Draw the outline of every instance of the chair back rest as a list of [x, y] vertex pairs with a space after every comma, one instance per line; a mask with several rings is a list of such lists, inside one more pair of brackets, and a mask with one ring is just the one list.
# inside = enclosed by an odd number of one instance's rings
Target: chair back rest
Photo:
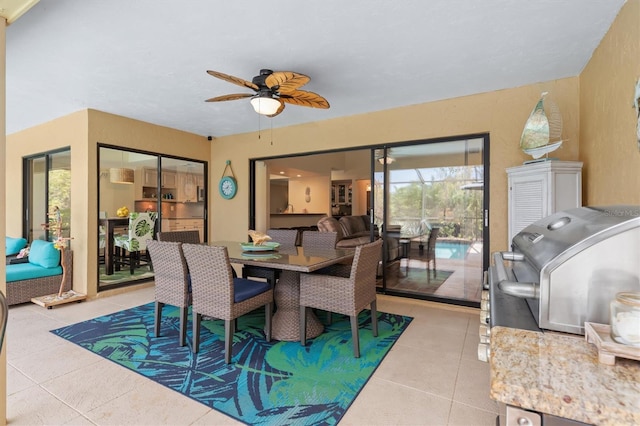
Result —
[[357, 292], [365, 288], [369, 291], [375, 292], [375, 288], [377, 269], [382, 256], [382, 248], [383, 240], [379, 239], [373, 242], [358, 246], [356, 248], [351, 270], [350, 279], [354, 284]]
[[439, 232], [439, 227], [435, 227], [431, 229], [429, 236], [428, 244], [428, 248], [427, 252], [430, 253], [434, 253], [435, 251], [436, 242]]
[[[129, 216], [129, 227], [128, 234], [132, 250], [145, 250], [147, 247], [147, 240], [152, 240], [154, 236], [155, 224], [157, 216], [157, 212], [132, 212]], [[137, 241], [137, 244], [133, 243]]]
[[1, 353], [7, 324], [8, 320], [8, 305], [4, 295], [0, 290], [0, 353]]
[[294, 229], [268, 229], [266, 233], [271, 237], [271, 241], [280, 243], [282, 247], [283, 246], [291, 247], [296, 245], [297, 235], [298, 237], [298, 231]]
[[165, 242], [153, 240], [147, 241], [147, 248], [153, 266], [155, 286], [155, 295], [157, 301], [175, 306], [188, 306], [189, 300], [189, 273], [185, 257], [182, 248], [182, 243], [178, 242]]
[[334, 250], [337, 240], [337, 232], [304, 231], [302, 235], [302, 246], [305, 251], [322, 250]]
[[183, 249], [191, 279], [192, 289], [192, 302], [195, 312], [209, 312], [213, 311], [229, 313], [234, 302], [233, 279], [233, 274], [226, 246], [212, 246], [197, 244], [183, 244]]
[[196, 244], [200, 244], [200, 235], [198, 230], [188, 230], [184, 231], [177, 231], [157, 232], [157, 241], [174, 242], [178, 242]]

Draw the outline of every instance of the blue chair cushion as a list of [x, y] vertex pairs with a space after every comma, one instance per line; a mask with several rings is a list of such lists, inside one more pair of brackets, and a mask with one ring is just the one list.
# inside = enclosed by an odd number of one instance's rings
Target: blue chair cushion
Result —
[[63, 271], [61, 266], [50, 268], [45, 268], [29, 263], [22, 263], [20, 264], [7, 265], [6, 270], [6, 281], [7, 283], [46, 277], [51, 276], [61, 275]]
[[5, 244], [6, 256], [14, 255], [19, 253], [22, 249], [26, 247], [28, 241], [24, 238], [16, 238], [5, 236]]
[[241, 302], [257, 295], [269, 290], [271, 285], [267, 282], [252, 280], [241, 278], [233, 278], [234, 286], [234, 302], [237, 303]]
[[59, 266], [60, 262], [60, 251], [54, 247], [54, 243], [41, 240], [34, 240], [31, 244], [29, 255], [29, 263], [46, 268], [53, 268]]

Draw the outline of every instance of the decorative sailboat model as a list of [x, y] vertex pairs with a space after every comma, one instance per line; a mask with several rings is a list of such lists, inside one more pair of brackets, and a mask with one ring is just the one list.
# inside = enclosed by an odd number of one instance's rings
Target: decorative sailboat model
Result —
[[559, 109], [555, 103], [546, 97], [549, 92], [543, 92], [539, 100], [530, 115], [526, 123], [521, 137], [520, 146], [524, 153], [532, 156], [534, 160], [526, 161], [525, 164], [541, 161], [549, 161], [548, 153], [557, 150], [562, 144], [561, 134], [562, 132], [562, 118]]

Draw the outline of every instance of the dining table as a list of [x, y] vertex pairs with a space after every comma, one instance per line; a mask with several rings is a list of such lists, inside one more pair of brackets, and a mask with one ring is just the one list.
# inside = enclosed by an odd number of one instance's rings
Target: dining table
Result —
[[104, 227], [105, 239], [104, 255], [105, 259], [105, 275], [114, 275], [114, 230], [118, 228], [129, 226], [129, 216], [123, 217], [99, 218], [98, 220], [99, 226]]
[[[254, 250], [247, 248], [247, 244], [235, 241], [212, 241], [209, 245], [226, 246], [231, 263], [277, 270], [279, 279], [274, 289], [274, 300], [276, 307], [275, 313], [272, 318], [272, 338], [281, 341], [300, 341], [299, 329], [300, 325], [300, 291], [299, 286], [301, 273], [310, 273], [326, 267], [354, 259], [355, 249], [351, 248], [346, 249], [306, 250], [300, 246], [281, 246], [274, 250], [267, 250], [263, 248], [258, 248]], [[315, 338], [323, 332], [324, 327], [320, 321], [311, 309], [307, 309], [307, 338]]]

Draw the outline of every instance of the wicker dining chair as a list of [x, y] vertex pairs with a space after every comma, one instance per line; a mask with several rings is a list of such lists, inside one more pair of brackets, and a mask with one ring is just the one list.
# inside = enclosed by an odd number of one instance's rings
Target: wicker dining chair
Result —
[[187, 230], [183, 231], [168, 231], [158, 232], [157, 237], [158, 241], [173, 242], [177, 242], [197, 244], [201, 243], [200, 239], [200, 235], [198, 230]]
[[[276, 269], [250, 265], [244, 265], [242, 272], [242, 276], [246, 279], [251, 277], [256, 278], [265, 278], [273, 289], [278, 279], [278, 272]], [[298, 231], [291, 229], [269, 229], [266, 234], [271, 237], [271, 241], [280, 243], [281, 249], [294, 248], [295, 249]]]
[[[335, 247], [337, 240], [337, 232], [304, 231], [302, 235], [302, 245], [305, 255], [309, 255], [315, 252], [319, 252], [330, 249], [331, 250], [335, 249]], [[344, 277], [350, 277], [351, 263], [348, 263], [338, 263], [322, 268], [314, 273]], [[326, 322], [328, 325], [332, 324], [332, 313], [328, 310]]]
[[225, 360], [227, 364], [231, 362], [233, 336], [235, 332], [235, 319], [262, 306], [265, 306], [265, 333], [267, 342], [271, 340], [271, 319], [273, 307], [273, 290], [268, 283], [240, 278], [233, 278], [227, 248], [223, 246], [215, 246], [184, 244], [183, 249], [190, 273], [192, 285], [192, 309], [193, 341], [192, 352], [197, 353], [199, 349], [201, 320], [203, 315], [223, 320], [225, 324], [225, 336], [224, 340]]
[[330, 249], [334, 249], [337, 241], [337, 232], [304, 231], [303, 230], [302, 237], [302, 246], [305, 251], [322, 250]]
[[281, 246], [291, 247], [296, 245], [298, 235], [298, 231], [295, 229], [268, 229], [266, 234], [271, 237], [271, 241], [280, 243]]
[[184, 346], [186, 341], [188, 310], [191, 303], [191, 294], [189, 273], [182, 248], [182, 242], [172, 242], [149, 240], [146, 245], [154, 268], [155, 284], [155, 317], [154, 330], [156, 338], [160, 336], [162, 310], [165, 304], [180, 307], [180, 325], [179, 340], [180, 346]]
[[378, 330], [376, 300], [376, 272], [381, 256], [382, 239], [356, 247], [350, 276], [348, 278], [316, 274], [300, 274], [300, 329], [301, 345], [306, 346], [306, 309], [313, 308], [339, 313], [350, 317], [354, 357], [360, 358], [358, 326], [358, 315], [366, 306], [370, 304], [373, 336], [378, 336]]

